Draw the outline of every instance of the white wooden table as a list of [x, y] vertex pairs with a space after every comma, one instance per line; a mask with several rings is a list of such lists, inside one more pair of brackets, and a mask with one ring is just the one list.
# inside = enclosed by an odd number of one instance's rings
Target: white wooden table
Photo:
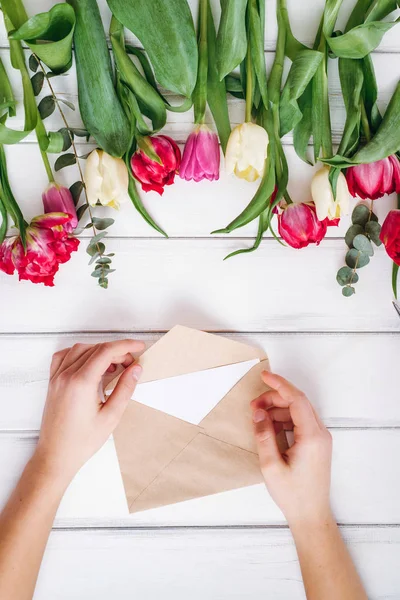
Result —
[[[309, 394], [334, 436], [333, 501], [336, 514], [372, 599], [400, 599], [400, 504], [399, 500], [400, 414], [398, 378], [400, 322], [391, 305], [390, 262], [381, 248], [360, 277], [355, 298], [344, 299], [334, 278], [346, 252], [343, 239], [347, 221], [317, 248], [295, 251], [280, 246], [272, 239], [265, 240], [257, 253], [223, 262], [223, 257], [234, 249], [250, 244], [256, 228], [252, 225], [238, 231], [235, 237], [211, 237], [209, 232], [226, 224], [248, 203], [256, 186], [223, 176], [219, 183], [190, 184], [180, 181], [161, 198], [153, 193], [145, 197], [146, 205], [170, 235], [170, 240], [160, 239], [127, 204], [109, 234], [108, 250], [116, 252], [115, 267], [108, 292], [96, 287], [87, 264], [84, 238], [79, 253], [60, 270], [53, 290], [1, 275], [0, 350], [0, 504], [4, 502], [35, 446], [46, 390], [49, 361], [55, 350], [82, 340], [91, 342], [133, 335], [151, 343], [176, 323], [218, 332], [265, 347], [274, 369], [289, 377]], [[111, 440], [75, 479], [62, 505], [48, 547], [35, 596], [36, 600], [149, 599], [197, 600], [264, 597], [279, 600], [305, 598], [292, 539], [283, 518], [261, 486], [130, 516], [126, 515], [123, 492], [114, 447]], [[11, 183], [28, 218], [42, 212], [41, 193], [47, 182], [34, 138], [28, 137], [25, 143], [7, 149]], [[400, 29], [392, 29], [374, 57], [382, 107], [386, 105], [400, 74]], [[295, 33], [306, 43], [312, 42], [324, 0], [288, 1]], [[298, 200], [308, 200], [312, 169], [297, 160], [289, 137], [284, 142], [291, 170], [291, 194]], [[336, 64], [332, 61], [331, 91], [334, 135], [337, 140], [344, 117]], [[166, 132], [182, 143], [191, 129], [192, 114], [171, 114]], [[76, 80], [74, 72], [54, 80], [57, 92], [77, 104]], [[270, 65], [276, 36], [273, 0], [267, 0], [268, 15], [266, 57]], [[29, 14], [50, 8], [56, 0], [25, 0]], [[232, 124], [243, 119], [242, 103], [231, 100]], [[3, 27], [0, 34], [1, 57], [9, 68], [8, 45]], [[395, 203], [394, 198], [384, 198], [375, 204], [380, 217]], [[77, 178], [74, 166], [61, 173], [59, 180], [71, 184]], [[51, 130], [62, 125], [56, 113], [45, 122]], [[66, 109], [71, 125], [81, 125], [79, 114]], [[18, 74], [9, 69], [19, 100], [21, 95]], [[105, 0], [98, 0], [107, 25], [109, 18]], [[353, 2], [344, 0], [344, 12], [349, 12]], [[21, 114], [14, 121], [22, 125]], [[81, 144], [82, 154], [89, 146]]]

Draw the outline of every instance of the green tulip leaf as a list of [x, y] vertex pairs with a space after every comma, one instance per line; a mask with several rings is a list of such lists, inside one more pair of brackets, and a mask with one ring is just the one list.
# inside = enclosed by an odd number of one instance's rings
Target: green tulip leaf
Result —
[[76, 24], [74, 38], [76, 67], [77, 71], [79, 103], [82, 119], [88, 132], [93, 136], [99, 146], [109, 154], [116, 157], [122, 157], [128, 150], [131, 144], [131, 126], [117, 95], [114, 86], [114, 76], [104, 30], [96, 0], [67, 0], [75, 10], [76, 16]]
[[261, 19], [258, 7], [258, 0], [248, 0], [248, 4], [250, 44], [251, 55], [261, 97], [265, 108], [268, 109], [268, 86], [265, 62], [264, 39], [264, 23]]
[[9, 37], [14, 40], [25, 41], [34, 54], [55, 73], [62, 73], [66, 71], [71, 67], [72, 61], [72, 44], [75, 25], [75, 13], [72, 7], [64, 2], [53, 6], [51, 10], [45, 13], [41, 13], [34, 16], [28, 20], [15, 31], [11, 33]]
[[294, 128], [293, 135], [293, 144], [297, 154], [302, 160], [308, 164], [312, 164], [307, 155], [308, 146], [312, 135], [312, 83], [310, 83], [303, 94], [298, 101], [299, 110], [301, 111], [302, 115], [301, 119]]
[[331, 50], [337, 56], [342, 58], [361, 59], [368, 55], [379, 46], [385, 33], [397, 24], [400, 19], [393, 22], [383, 22], [377, 21], [365, 23], [352, 29], [348, 32], [340, 36], [331, 37], [327, 40]]
[[[140, 72], [136, 66], [129, 57], [123, 45], [123, 27], [114, 17], [111, 22], [110, 33], [113, 52], [118, 72], [121, 80], [130, 90], [135, 97], [142, 113], [152, 121], [153, 129], [149, 131], [146, 125], [146, 131], [140, 131], [145, 135], [151, 134], [160, 130], [166, 123], [167, 117], [165, 104], [162, 97]], [[139, 115], [135, 115], [137, 119]]]
[[137, 36], [146, 51], [153, 66], [156, 78], [163, 87], [187, 97], [191, 96], [197, 80], [198, 58], [198, 49], [193, 21], [187, 0], [152, 0], [150, 9], [148, 0], [106, 0], [113, 14], [120, 22]]
[[302, 50], [297, 55], [292, 65], [284, 87], [282, 92], [280, 104], [280, 133], [281, 137], [290, 132], [303, 119], [303, 114], [298, 101], [305, 91], [308, 85], [314, 76], [324, 56], [321, 52], [310, 50]]
[[222, 8], [221, 19], [217, 39], [217, 66], [220, 80], [222, 80], [238, 66], [244, 59], [246, 55], [248, 47], [246, 28], [246, 11], [248, 0], [224, 0], [221, 7]]
[[346, 110], [346, 120], [341, 141], [338, 150], [338, 154], [345, 156], [354, 153], [358, 146], [360, 135], [361, 111], [360, 107], [364, 83], [364, 74], [361, 61], [342, 58], [339, 61], [339, 71], [342, 93]]

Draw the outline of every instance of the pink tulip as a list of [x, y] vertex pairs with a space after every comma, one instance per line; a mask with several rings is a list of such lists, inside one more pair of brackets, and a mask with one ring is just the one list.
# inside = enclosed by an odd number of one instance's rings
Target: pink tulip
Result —
[[54, 182], [52, 182], [42, 195], [42, 199], [45, 213], [65, 213], [71, 216], [71, 221], [65, 224], [64, 228], [69, 234], [78, 226], [78, 219], [72, 195], [68, 188], [61, 186]]
[[20, 280], [29, 280], [34, 283], [42, 283], [46, 286], [54, 286], [54, 277], [59, 268], [59, 264], [67, 262], [70, 258], [72, 252], [76, 251], [79, 245], [79, 240], [69, 235], [67, 229], [71, 227], [72, 218], [69, 214], [61, 213], [49, 213], [34, 218], [26, 230], [26, 250], [24, 249], [20, 235], [6, 239], [0, 246], [0, 270], [11, 276], [16, 269]]
[[385, 246], [388, 255], [396, 264], [400, 266], [400, 210], [391, 210], [388, 214], [383, 224], [380, 235], [381, 240]]
[[160, 159], [161, 163], [152, 160], [143, 150], [139, 149], [133, 154], [131, 161], [131, 167], [133, 175], [142, 185], [142, 189], [146, 192], [151, 191], [157, 191], [161, 196], [164, 192], [164, 186], [173, 184], [181, 162], [181, 153], [179, 148], [175, 142], [167, 136], [160, 135], [146, 138], [147, 143], [151, 145], [154, 151]]
[[205, 125], [199, 125], [189, 137], [185, 147], [181, 166], [179, 174], [181, 178], [187, 181], [193, 180], [198, 182], [204, 179], [211, 181], [219, 179], [220, 161], [220, 152], [218, 136]]
[[372, 163], [359, 165], [347, 169], [346, 178], [351, 195], [354, 197], [358, 196], [362, 199], [368, 199], [375, 200], [380, 198], [386, 194], [390, 194], [394, 192], [400, 193], [400, 164], [399, 160], [394, 154], [384, 159]]
[[328, 225], [328, 219], [321, 221], [318, 220], [314, 203], [293, 203], [288, 205], [278, 217], [278, 228], [280, 236], [292, 247], [296, 249], [300, 249], [305, 247], [312, 243], [319, 244], [326, 234]]

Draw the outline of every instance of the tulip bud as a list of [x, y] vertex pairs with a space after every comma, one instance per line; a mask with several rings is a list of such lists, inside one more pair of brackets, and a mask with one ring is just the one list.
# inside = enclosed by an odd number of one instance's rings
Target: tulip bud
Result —
[[260, 126], [250, 122], [240, 125], [233, 129], [229, 139], [226, 151], [226, 168], [228, 173], [234, 173], [237, 177], [253, 182], [264, 175], [269, 139], [266, 130]]
[[396, 264], [400, 266], [400, 210], [391, 210], [388, 214], [383, 224], [380, 235], [381, 240], [385, 246], [388, 255]]
[[204, 179], [211, 181], [219, 179], [220, 159], [220, 152], [218, 136], [205, 125], [200, 125], [195, 130], [188, 138], [185, 148], [179, 174], [181, 178], [188, 181], [193, 180], [198, 182]]
[[316, 172], [312, 180], [311, 189], [312, 198], [316, 208], [317, 215], [319, 220], [323, 221], [327, 218], [331, 220], [337, 219], [349, 213], [350, 197], [349, 192], [345, 176], [341, 172], [338, 176], [336, 190], [336, 198], [335, 200], [329, 178], [330, 168], [324, 165], [320, 170]]
[[68, 233], [71, 233], [78, 226], [78, 219], [72, 195], [69, 189], [65, 187], [53, 182], [48, 187], [42, 195], [42, 199], [45, 213], [65, 213], [71, 216], [71, 220], [65, 224], [65, 228]]
[[143, 149], [139, 148], [132, 157], [131, 161], [131, 165], [133, 176], [141, 183], [143, 191], [157, 191], [161, 196], [164, 192], [164, 186], [173, 184], [181, 163], [181, 153], [179, 148], [175, 142], [167, 136], [160, 135], [144, 138], [146, 143], [150, 146], [154, 154], [160, 158], [159, 162], [151, 158]]
[[86, 190], [88, 201], [91, 206], [95, 206], [99, 201], [103, 206], [108, 206], [112, 208], [119, 209], [121, 203], [128, 199], [129, 174], [126, 165], [122, 159], [113, 157], [101, 150], [95, 149], [89, 156], [86, 161], [85, 176]]
[[319, 244], [326, 234], [328, 225], [328, 220], [320, 221], [317, 216], [314, 203], [293, 203], [288, 205], [278, 217], [278, 228], [280, 236], [292, 247], [296, 249], [300, 249], [305, 247], [312, 243]]
[[390, 194], [394, 192], [400, 194], [400, 161], [394, 154], [384, 159], [371, 163], [358, 165], [347, 169], [346, 173], [346, 177], [350, 193], [354, 197], [358, 196], [362, 199], [368, 199], [375, 200], [380, 198], [386, 194]]

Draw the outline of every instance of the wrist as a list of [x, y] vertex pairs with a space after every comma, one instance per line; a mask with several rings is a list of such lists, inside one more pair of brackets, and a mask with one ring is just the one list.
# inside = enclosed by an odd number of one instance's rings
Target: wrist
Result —
[[57, 468], [53, 460], [41, 449], [39, 444], [29, 463], [29, 467], [32, 472], [40, 482], [41, 485], [52, 491], [56, 495], [63, 495], [73, 478], [73, 475], [69, 475], [64, 469]]
[[299, 535], [308, 535], [326, 530], [337, 526], [337, 524], [330, 507], [329, 506], [315, 511], [311, 514], [298, 514], [291, 517], [287, 518], [288, 524], [294, 536]]

